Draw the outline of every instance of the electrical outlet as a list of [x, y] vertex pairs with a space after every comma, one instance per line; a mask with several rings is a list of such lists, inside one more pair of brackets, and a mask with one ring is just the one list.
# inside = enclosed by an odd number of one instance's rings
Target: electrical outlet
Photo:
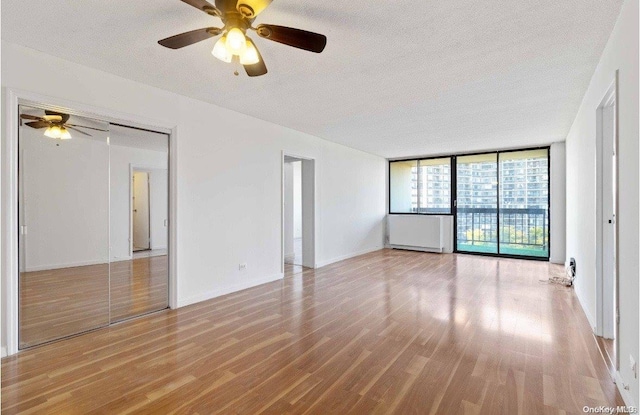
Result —
[[243, 263], [239, 264], [239, 270], [242, 271], [246, 270], [247, 266], [247, 264], [246, 263]]
[[637, 368], [636, 363], [632, 355], [629, 355], [629, 362], [630, 368], [634, 376], [634, 378], [637, 378]]

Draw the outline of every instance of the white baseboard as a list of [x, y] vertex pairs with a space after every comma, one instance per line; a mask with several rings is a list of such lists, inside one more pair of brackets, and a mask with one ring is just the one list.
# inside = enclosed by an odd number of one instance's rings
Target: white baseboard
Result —
[[622, 397], [624, 402], [627, 407], [631, 406], [635, 407], [636, 405], [631, 395], [629, 390], [625, 389], [625, 385], [629, 385], [623, 381], [619, 371], [616, 371], [615, 376], [615, 382], [618, 389]]
[[289, 253], [291, 254], [287, 254], [284, 256], [285, 262], [292, 262], [295, 258], [295, 253]]
[[44, 265], [32, 267], [26, 267], [25, 272], [33, 272], [51, 270], [61, 269], [68, 268], [103, 264], [107, 264], [110, 262], [107, 260], [95, 260], [91, 261], [82, 261], [71, 263], [62, 264]]
[[565, 265], [566, 262], [564, 257], [555, 257], [551, 256], [549, 259], [549, 262], [555, 264], [561, 265]]
[[122, 257], [113, 257], [111, 260], [111, 262], [118, 262], [129, 261], [133, 259], [133, 256], [126, 256]]
[[197, 303], [219, 297], [228, 294], [251, 288], [264, 284], [283, 279], [285, 274], [280, 273], [272, 276], [264, 277], [259, 279], [255, 279], [244, 281], [215, 290], [201, 293], [197, 295], [182, 299], [178, 299], [178, 308]]
[[0, 357], [3, 358], [7, 356], [7, 348], [4, 346], [2, 346], [0, 350]]
[[574, 292], [582, 309], [582, 310], [586, 317], [593, 332], [598, 336], [596, 322], [592, 315], [587, 310], [584, 305], [583, 299], [581, 297], [579, 293], [581, 291], [579, 291], [574, 288]]
[[396, 249], [407, 250], [423, 252], [436, 253], [444, 253], [444, 248], [438, 248], [416, 247], [412, 246], [396, 245], [387, 245], [386, 248], [392, 249]]
[[385, 247], [381, 245], [376, 247], [357, 252], [355, 252], [327, 260], [316, 262], [316, 268], [320, 268], [337, 262], [355, 257], [373, 252], [383, 249]]

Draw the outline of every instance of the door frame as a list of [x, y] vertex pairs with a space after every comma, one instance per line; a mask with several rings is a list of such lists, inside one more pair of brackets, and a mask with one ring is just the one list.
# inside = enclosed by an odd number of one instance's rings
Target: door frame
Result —
[[[619, 306], [618, 302], [619, 296], [618, 288], [619, 272], [619, 262], [617, 252], [619, 244], [619, 225], [618, 216], [619, 194], [619, 164], [617, 156], [613, 167], [615, 171], [614, 192], [613, 200], [614, 204], [614, 251], [613, 256], [614, 274], [612, 280], [607, 281], [604, 270], [604, 233], [605, 219], [603, 209], [604, 198], [603, 191], [603, 158], [604, 154], [603, 143], [603, 109], [613, 106], [613, 122], [614, 126], [613, 137], [614, 154], [618, 155], [619, 141], [618, 70], [616, 70], [613, 81], [608, 88], [596, 110], [596, 319], [595, 334], [602, 337], [608, 337], [613, 336], [616, 354], [615, 367], [618, 371], [620, 359], [619, 352], [618, 330]], [[605, 318], [607, 309], [614, 312], [613, 317], [616, 321], [612, 327], [608, 327]]]
[[3, 179], [1, 187], [3, 197], [1, 202], [2, 224], [0, 267], [2, 275], [4, 308], [3, 313], [6, 326], [6, 351], [3, 345], [1, 352], [2, 357], [18, 353], [19, 275], [18, 167], [19, 105], [23, 105], [66, 113], [165, 134], [169, 135], [169, 161], [168, 165], [169, 175], [169, 241], [168, 245], [169, 259], [169, 308], [177, 308], [177, 254], [176, 215], [177, 207], [176, 192], [177, 188], [176, 165], [177, 141], [178, 130], [176, 125], [171, 125], [160, 119], [154, 119], [74, 101], [31, 92], [14, 88], [6, 88], [4, 100], [5, 134], [0, 165]]
[[[303, 248], [303, 266], [309, 268], [317, 268], [317, 210], [317, 164], [315, 158], [300, 155], [283, 150], [281, 153], [281, 253], [280, 258], [281, 272], [284, 276], [285, 262], [285, 160], [286, 157], [296, 158], [302, 161], [302, 177], [301, 182], [303, 183], [302, 196]], [[304, 189], [305, 175], [305, 167], [311, 166], [313, 176], [310, 182], [312, 186], [311, 193], [312, 200], [307, 208], [312, 211], [305, 215], [305, 193]], [[310, 243], [313, 246], [309, 249], [304, 247]]]

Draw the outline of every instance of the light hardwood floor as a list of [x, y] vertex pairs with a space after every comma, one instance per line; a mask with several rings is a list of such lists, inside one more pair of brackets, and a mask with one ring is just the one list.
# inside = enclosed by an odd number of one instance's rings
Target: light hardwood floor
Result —
[[2, 360], [2, 413], [109, 414], [127, 413], [168, 414], [258, 413], [279, 414], [433, 414], [580, 414], [583, 406], [622, 405], [573, 290], [540, 282], [554, 269], [549, 263], [459, 255], [446, 255], [384, 250], [291, 276], [285, 279], [176, 310], [165, 311], [41, 347]]
[[285, 262], [284, 267], [284, 274], [286, 277], [290, 277], [296, 274], [303, 273], [301, 272], [307, 271], [312, 269], [308, 268], [299, 265], [287, 264]]
[[168, 307], [168, 257], [165, 255], [104, 264], [22, 273], [20, 277], [20, 344], [23, 348], [86, 331], [128, 318]]

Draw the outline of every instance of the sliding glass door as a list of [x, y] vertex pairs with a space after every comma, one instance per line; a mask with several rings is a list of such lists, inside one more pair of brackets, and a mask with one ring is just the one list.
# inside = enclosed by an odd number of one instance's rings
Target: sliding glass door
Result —
[[456, 213], [457, 217], [456, 226], [457, 250], [463, 252], [499, 254], [498, 229], [498, 212], [497, 208], [498, 196], [498, 184], [497, 153], [490, 153], [457, 157], [456, 169], [457, 194]]
[[508, 255], [530, 256], [547, 258], [549, 254], [549, 176], [548, 149], [505, 152], [499, 154], [500, 200], [499, 235], [500, 253]]
[[489, 153], [456, 157], [456, 164], [456, 240], [458, 252], [498, 254], [508, 256], [548, 258], [549, 254], [549, 159], [548, 148], [540, 149]]

